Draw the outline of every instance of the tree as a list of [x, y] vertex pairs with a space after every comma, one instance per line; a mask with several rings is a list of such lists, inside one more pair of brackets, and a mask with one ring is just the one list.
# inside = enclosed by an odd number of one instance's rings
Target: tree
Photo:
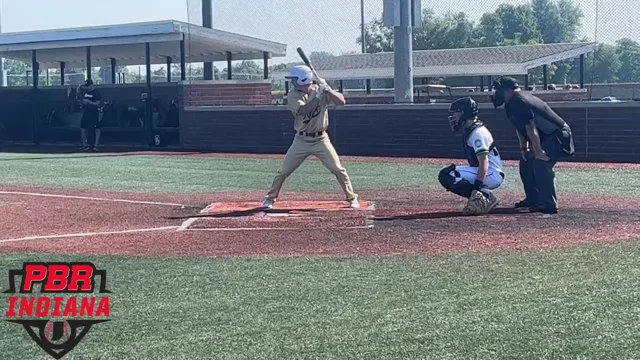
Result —
[[[422, 27], [414, 30], [413, 49], [418, 50], [447, 49], [453, 48], [468, 47], [476, 45], [474, 33], [474, 24], [470, 21], [465, 13], [461, 12], [455, 13], [450, 11], [441, 17], [436, 15], [432, 9], [424, 9], [422, 15]], [[389, 27], [383, 26], [383, 19], [376, 19], [365, 25], [365, 33], [366, 39], [365, 48], [368, 53], [385, 52], [389, 52], [393, 51], [393, 29]], [[358, 37], [356, 41], [359, 44], [363, 43], [361, 37]]]
[[503, 35], [506, 40], [510, 40], [505, 43], [512, 45], [525, 44], [536, 44], [542, 42], [542, 36], [536, 24], [535, 15], [530, 5], [520, 5], [516, 6], [509, 4], [501, 4], [495, 12], [502, 21], [503, 31]]
[[[365, 49], [367, 53], [389, 52], [393, 50], [393, 29], [383, 25], [383, 20], [381, 19], [375, 19], [365, 25], [365, 37], [366, 35]], [[356, 41], [360, 46], [362, 43], [362, 36], [359, 36]]]
[[540, 31], [543, 43], [557, 43], [565, 41], [564, 25], [558, 7], [550, 0], [532, 0], [531, 3], [532, 8], [535, 18], [536, 26]]
[[7, 86], [28, 86], [27, 71], [31, 71], [31, 66], [23, 62], [15, 60], [9, 59], [4, 59], [4, 68], [7, 74]]
[[[262, 78], [263, 74], [263, 68], [254, 61], [248, 60], [244, 60], [232, 66], [232, 76], [235, 78], [241, 78], [247, 80], [255, 78]], [[228, 70], [229, 69], [225, 67], [219, 75], [222, 78], [226, 78]]]
[[574, 4], [574, 0], [558, 0], [557, 6], [564, 26], [563, 28], [564, 36], [562, 41], [566, 42], [575, 41], [578, 37], [584, 16], [584, 13], [578, 4]]
[[640, 44], [632, 39], [626, 38], [616, 41], [616, 49], [615, 51], [618, 57], [620, 63], [620, 67], [616, 73], [619, 81], [624, 82], [638, 82], [640, 79]]
[[153, 71], [152, 72], [152, 78], [155, 77], [159, 78], [162, 77], [166, 79], [167, 77], [167, 70], [163, 67], [161, 67]]
[[[544, 72], [542, 66], [534, 69], [529, 70], [529, 80], [530, 84], [544, 84], [543, 80]], [[565, 83], [563, 82], [556, 82], [554, 79], [557, 70], [557, 66], [554, 64], [550, 64], [552, 65], [547, 66], [547, 75], [549, 84], [556, 83]]]
[[[186, 64], [186, 76], [185, 76], [187, 80], [203, 80], [204, 78], [204, 70], [203, 66], [196, 66], [193, 64]], [[216, 70], [214, 67], [214, 71]], [[177, 73], [180, 74], [180, 72]]]
[[474, 25], [468, 18], [464, 12], [453, 13], [448, 11], [443, 17], [437, 17], [431, 9], [426, 9], [423, 15], [423, 26], [417, 30], [414, 39], [414, 49], [419, 50], [445, 49], [469, 47], [475, 45], [474, 36]]
[[475, 31], [475, 36], [478, 40], [477, 42], [479, 46], [484, 47], [497, 46], [504, 42], [504, 37], [503, 33], [504, 29], [502, 20], [498, 14], [494, 13], [484, 13], [481, 18], [478, 26]]
[[336, 57], [334, 55], [328, 52], [322, 51], [318, 52], [310, 52], [309, 57], [310, 61], [314, 63], [317, 62], [325, 61], [334, 57]]
[[[596, 51], [585, 56], [584, 70], [585, 82], [588, 83], [612, 83], [618, 81], [617, 75], [622, 64], [621, 63], [616, 52], [616, 47], [608, 44], [599, 44], [596, 49]], [[577, 82], [578, 75], [578, 67], [574, 66], [575, 71], [572, 71], [572, 80]]]
[[[536, 25], [540, 31], [543, 43], [562, 43], [575, 41], [580, 28], [582, 19], [584, 15], [578, 4], [574, 4], [573, 0], [561, 0], [557, 1], [547, 0], [532, 0], [531, 6], [535, 15]], [[572, 69], [574, 62], [573, 60], [566, 60], [555, 63], [556, 68], [551, 78], [551, 82], [556, 83], [565, 83]]]

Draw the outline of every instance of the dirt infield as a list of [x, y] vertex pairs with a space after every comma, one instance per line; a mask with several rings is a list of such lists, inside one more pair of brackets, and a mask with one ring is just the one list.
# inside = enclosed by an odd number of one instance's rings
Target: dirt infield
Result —
[[[279, 202], [269, 215], [257, 209], [263, 194], [257, 192], [179, 195], [158, 195], [82, 190], [5, 187], [0, 189], [3, 217], [0, 227], [0, 252], [45, 252], [81, 254], [181, 257], [343, 256], [436, 253], [462, 251], [509, 250], [562, 246], [583, 243], [616, 241], [637, 238], [640, 233], [639, 199], [588, 195], [564, 195], [561, 199], [561, 215], [545, 218], [538, 214], [520, 213], [511, 207], [520, 194], [500, 193], [501, 205], [492, 214], [479, 217], [463, 217], [460, 212], [464, 200], [445, 192], [413, 191], [377, 191], [361, 192], [364, 208], [356, 210], [339, 207], [341, 202], [336, 192], [310, 193], [285, 192], [282, 199], [298, 203]], [[215, 203], [227, 203], [222, 207], [211, 207]], [[335, 205], [328, 205], [327, 198]]]

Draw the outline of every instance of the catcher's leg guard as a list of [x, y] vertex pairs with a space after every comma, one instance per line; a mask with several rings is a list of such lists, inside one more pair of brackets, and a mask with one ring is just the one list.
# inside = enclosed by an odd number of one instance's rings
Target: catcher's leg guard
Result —
[[446, 190], [454, 193], [465, 198], [470, 198], [471, 194], [473, 190], [473, 184], [466, 180], [456, 176], [455, 165], [451, 163], [451, 165], [441, 170], [438, 177], [440, 183]]

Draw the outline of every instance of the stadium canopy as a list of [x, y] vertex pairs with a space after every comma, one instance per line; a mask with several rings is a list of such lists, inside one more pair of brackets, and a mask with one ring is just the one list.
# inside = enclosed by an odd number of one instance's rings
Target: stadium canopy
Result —
[[[414, 77], [455, 77], [478, 76], [520, 75], [527, 75], [529, 70], [564, 60], [583, 56], [594, 51], [596, 44], [589, 42], [545, 44], [438, 50], [422, 50], [413, 52], [413, 67]], [[322, 77], [328, 80], [381, 79], [394, 78], [394, 52], [385, 52], [382, 53], [344, 55], [319, 59], [313, 63], [314, 67]], [[277, 78], [282, 79], [287, 73], [280, 72], [272, 74]]]
[[166, 64], [172, 60], [181, 63], [263, 59], [266, 63], [269, 58], [286, 56], [286, 45], [270, 41], [172, 20], [156, 22], [136, 23], [39, 31], [4, 33], [0, 34], [0, 57], [22, 61], [28, 63], [37, 63], [39, 69], [58, 68], [84, 68], [98, 66]]

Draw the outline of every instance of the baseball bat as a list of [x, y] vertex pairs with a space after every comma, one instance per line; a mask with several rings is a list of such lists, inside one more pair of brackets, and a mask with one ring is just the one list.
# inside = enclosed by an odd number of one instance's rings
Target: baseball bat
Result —
[[318, 79], [320, 78], [317, 73], [310, 61], [308, 57], [304, 51], [301, 47], [298, 47], [297, 50], [298, 53], [305, 64], [307, 66], [311, 69], [314, 76]]

